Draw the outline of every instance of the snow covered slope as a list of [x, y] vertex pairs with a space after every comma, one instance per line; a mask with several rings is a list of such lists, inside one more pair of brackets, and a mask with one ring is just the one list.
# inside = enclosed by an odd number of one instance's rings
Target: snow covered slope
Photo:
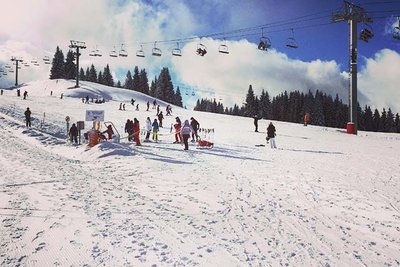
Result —
[[[46, 81], [31, 82], [20, 89], [28, 92], [27, 100], [17, 97], [15, 90], [5, 90], [0, 99], [0, 266], [400, 266], [400, 242], [400, 135], [360, 132], [358, 136], [348, 135], [342, 129], [308, 126], [274, 121], [277, 131], [277, 150], [254, 145], [265, 144], [265, 130], [269, 121], [261, 120], [259, 124], [260, 133], [254, 132], [252, 119], [193, 111], [173, 107], [173, 116], [166, 117], [158, 143], [143, 143], [142, 147], [128, 143], [123, 130], [126, 120], [137, 117], [143, 127], [147, 117], [155, 118], [155, 110], [145, 111], [145, 103], [154, 99], [135, 92], [84, 82], [80, 89], [72, 89], [74, 81]], [[85, 119], [85, 110], [105, 110], [105, 120], [113, 122], [122, 136], [121, 143], [104, 142], [90, 150], [85, 146], [73, 146], [67, 141], [65, 117], [70, 116], [72, 122]], [[196, 118], [202, 127], [215, 129], [213, 150], [197, 149], [193, 143], [186, 152], [180, 144], [173, 144], [174, 136], [169, 131], [176, 115], [183, 119]], [[26, 129], [23, 113], [27, 106], [32, 110], [33, 128]], [[82, 103], [81, 97], [103, 97], [108, 101], [104, 104]], [[131, 97], [139, 103], [140, 111], [135, 111], [130, 102]], [[126, 111], [118, 111], [120, 102], [126, 103]], [[165, 114], [165, 103], [160, 105]], [[92, 126], [86, 121], [87, 130]]]

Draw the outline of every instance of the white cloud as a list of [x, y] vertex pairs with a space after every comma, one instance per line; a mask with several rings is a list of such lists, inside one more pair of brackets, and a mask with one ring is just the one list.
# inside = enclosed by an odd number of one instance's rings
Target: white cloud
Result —
[[[338, 94], [342, 98], [347, 97], [347, 89], [346, 80], [334, 61], [324, 62], [319, 60], [308, 62], [290, 59], [286, 55], [275, 50], [271, 50], [267, 52], [258, 50], [256, 44], [250, 43], [246, 40], [234, 41], [227, 41], [226, 44], [231, 52], [227, 55], [218, 52], [219, 45], [224, 44], [224, 41], [204, 39], [200, 41], [208, 48], [208, 53], [203, 57], [196, 55], [195, 51], [199, 42], [193, 42], [186, 45], [183, 49], [184, 56], [179, 60], [174, 61], [174, 69], [181, 81], [196, 88], [203, 88], [215, 90], [217, 96], [222, 96], [224, 105], [231, 106], [235, 103], [240, 105], [245, 97], [250, 83], [258, 96], [263, 88], [268, 91], [270, 95], [274, 96], [285, 90], [297, 90], [304, 92], [319, 90], [333, 95]], [[208, 92], [199, 91], [199, 95], [209, 96]]]
[[380, 112], [384, 107], [386, 108], [390, 107], [394, 113], [400, 112], [400, 88], [399, 84], [400, 70], [400, 54], [395, 51], [387, 49], [383, 49], [375, 54], [375, 58], [366, 58], [366, 65], [360, 72], [358, 85], [359, 91], [365, 95], [366, 99], [366, 103], [361, 103], [370, 105], [373, 108], [377, 108]]

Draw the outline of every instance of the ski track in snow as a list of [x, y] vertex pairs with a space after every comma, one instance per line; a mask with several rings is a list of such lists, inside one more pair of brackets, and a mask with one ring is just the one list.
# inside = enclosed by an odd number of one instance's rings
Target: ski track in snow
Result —
[[[0, 145], [2, 154], [0, 184], [0, 266], [257, 266], [400, 266], [399, 161], [394, 156], [377, 169], [374, 154], [360, 155], [360, 160], [354, 160], [352, 150], [314, 148], [286, 147], [273, 151], [268, 146], [257, 148], [223, 143], [211, 150], [195, 150], [192, 144], [189, 153], [182, 153], [182, 146], [166, 142], [146, 143], [139, 147], [127, 143], [115, 144], [104, 143], [90, 150], [70, 145], [65, 139], [62, 123], [47, 123], [41, 131], [34, 128], [26, 129], [23, 124], [22, 109], [1, 106], [0, 111]], [[287, 132], [282, 138], [299, 138]]]

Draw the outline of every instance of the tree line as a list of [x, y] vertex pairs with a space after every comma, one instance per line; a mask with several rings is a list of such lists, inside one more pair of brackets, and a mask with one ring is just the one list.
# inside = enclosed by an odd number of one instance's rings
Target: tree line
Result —
[[[198, 99], [194, 110], [249, 117], [257, 116], [261, 118], [282, 121], [297, 123], [302, 123], [306, 113], [311, 114], [311, 120], [310, 124], [329, 127], [342, 128], [346, 126], [349, 116], [349, 109], [348, 105], [344, 104], [337, 94], [333, 97], [317, 90], [315, 94], [310, 91], [307, 93], [297, 91], [289, 92], [285, 91], [277, 96], [271, 98], [269, 94], [266, 90], [262, 90], [261, 95], [256, 96], [250, 84], [244, 103], [240, 106], [236, 104], [230, 108], [224, 107], [223, 104], [215, 99]], [[400, 121], [399, 114], [394, 115], [390, 108], [386, 110], [384, 107], [381, 113], [377, 108], [373, 113], [370, 106], [365, 106], [363, 110], [358, 103], [358, 129], [367, 131], [392, 132], [400, 133]]]
[[[79, 75], [79, 80], [93, 82], [109, 86], [113, 86], [139, 92], [159, 99], [164, 101], [181, 107], [183, 106], [181, 93], [178, 85], [175, 91], [168, 68], [165, 67], [161, 69], [160, 74], [151, 81], [150, 86], [146, 70], [144, 69], [139, 70], [138, 66], [134, 67], [133, 76], [131, 71], [128, 70], [123, 84], [119, 81], [115, 83], [108, 64], [104, 67], [103, 71], [97, 71], [96, 67], [92, 63], [91, 66], [86, 68], [86, 72], [83, 68], [80, 68]], [[76, 79], [76, 68], [74, 51], [68, 50], [66, 59], [61, 49], [57, 46], [52, 62], [50, 73], [50, 79]]]

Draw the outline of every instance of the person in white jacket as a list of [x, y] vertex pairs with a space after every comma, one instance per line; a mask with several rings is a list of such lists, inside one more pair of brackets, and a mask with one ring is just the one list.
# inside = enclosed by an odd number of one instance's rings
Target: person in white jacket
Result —
[[185, 147], [184, 150], [188, 150], [188, 139], [190, 138], [190, 134], [194, 132], [193, 129], [188, 120], [185, 120], [183, 125], [180, 131], [181, 137], [182, 135], [183, 142]]
[[149, 117], [147, 117], [146, 122], [146, 134], [145, 141], [149, 141], [150, 134], [152, 130], [152, 123]]

